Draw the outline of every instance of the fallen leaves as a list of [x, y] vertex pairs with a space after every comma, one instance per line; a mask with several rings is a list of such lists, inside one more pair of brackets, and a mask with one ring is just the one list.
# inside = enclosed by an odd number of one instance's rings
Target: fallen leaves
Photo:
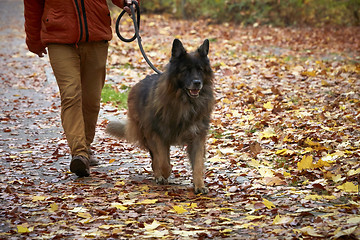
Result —
[[178, 214], [181, 214], [189, 212], [182, 206], [173, 206], [174, 211]]
[[345, 182], [345, 183], [337, 187], [337, 188], [349, 193], [359, 193], [359, 185], [355, 185], [354, 183], [350, 182]]
[[305, 155], [307, 156], [303, 156], [302, 160], [297, 164], [298, 170], [300, 170], [313, 169], [314, 167], [313, 161], [313, 157], [310, 155]]
[[263, 199], [263, 204], [269, 209], [275, 208], [275, 205], [270, 201], [266, 199]]
[[279, 225], [288, 224], [293, 221], [293, 218], [289, 216], [282, 216], [278, 215], [274, 218], [273, 223], [275, 225]]
[[34, 229], [34, 227], [28, 227], [27, 224], [21, 224], [23, 225], [18, 225], [17, 228], [17, 232], [20, 233], [29, 233], [33, 231]]
[[[209, 239], [232, 238], [236, 239], [307, 238], [331, 239], [359, 236], [359, 178], [360, 174], [359, 83], [358, 42], [359, 31], [351, 31], [346, 28], [336, 30], [310, 29], [283, 29], [262, 27], [245, 29], [229, 25], [219, 27], [204, 21], [178, 21], [158, 15], [144, 16], [143, 40], [155, 65], [162, 65], [168, 61], [172, 39], [177, 36], [190, 46], [204, 38], [211, 38], [210, 58], [215, 74], [216, 105], [208, 138], [207, 153], [208, 157], [205, 181], [211, 191], [207, 196], [195, 195], [192, 191], [190, 167], [183, 149], [171, 148], [173, 171], [169, 185], [157, 185], [153, 182], [149, 155], [133, 146], [110, 138], [102, 133], [108, 116], [119, 118], [126, 114], [126, 110], [103, 104], [98, 134], [94, 145], [103, 164], [92, 170], [92, 178], [78, 179], [68, 172], [69, 156], [64, 136], [60, 135], [59, 100], [57, 93], [40, 82], [45, 80], [43, 70], [1, 55], [4, 62], [2, 80], [9, 89], [17, 88], [15, 93], [5, 90], [0, 121], [4, 127], [0, 133], [1, 180], [0, 191], [2, 232], [0, 237], [65, 239], [72, 238], [119, 239]], [[130, 87], [146, 75], [152, 73], [133, 44], [124, 44], [115, 39], [110, 44], [107, 81], [116, 88]], [[29, 55], [14, 54], [32, 62], [34, 66], [42, 66]], [[18, 66], [17, 70], [9, 67]], [[34, 97], [45, 95], [39, 99]]]

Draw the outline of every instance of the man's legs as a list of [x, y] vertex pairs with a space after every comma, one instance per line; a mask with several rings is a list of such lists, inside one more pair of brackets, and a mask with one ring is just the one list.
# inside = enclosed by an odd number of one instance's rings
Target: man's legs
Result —
[[102, 41], [100, 42], [93, 42], [81, 44], [79, 45], [81, 68], [81, 76], [82, 98], [82, 110], [84, 122], [85, 126], [84, 125], [86, 140], [86, 144], [88, 149], [90, 149], [90, 146], [93, 141], [98, 117], [99, 109], [100, 111], [101, 92], [105, 82], [106, 68], [106, 64], [108, 49], [108, 41]]
[[80, 56], [78, 50], [75, 45], [57, 44], [52, 44], [48, 46], [50, 62], [56, 78], [60, 93], [61, 99], [61, 119], [64, 130], [72, 156], [83, 155], [81, 156], [88, 157], [87, 151], [87, 147], [85, 139], [84, 122], [82, 110], [82, 105], [80, 61]]
[[101, 91], [105, 80], [106, 62], [108, 46], [108, 42], [95, 42], [93, 43], [80, 43], [78, 47], [74, 45], [58, 44], [52, 44], [48, 46], [50, 61], [59, 87], [61, 98], [61, 117], [64, 130], [73, 158], [70, 167], [71, 171], [75, 173], [79, 176], [89, 176], [89, 148], [94, 138], [97, 119], [100, 107]]

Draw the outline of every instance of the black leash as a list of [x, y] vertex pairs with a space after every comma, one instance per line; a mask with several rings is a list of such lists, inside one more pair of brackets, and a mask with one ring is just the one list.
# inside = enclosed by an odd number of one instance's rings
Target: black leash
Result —
[[[156, 73], [160, 74], [163, 73], [159, 71], [151, 62], [148, 58], [144, 50], [141, 42], [141, 38], [139, 34], [140, 24], [140, 9], [138, 4], [136, 1], [132, 1], [132, 4], [128, 5], [128, 6], [131, 10], [131, 17], [133, 21], [134, 25], [135, 33], [133, 37], [128, 39], [123, 37], [120, 32], [119, 25], [120, 27], [120, 21], [122, 17], [126, 12], [125, 10], [122, 11], [117, 19], [116, 24], [116, 33], [117, 35], [122, 41], [127, 42], [131, 42], [135, 40], [136, 38], [138, 41], [138, 45], [142, 54], [144, 58], [148, 64]], [[136, 6], [137, 20], [136, 18], [134, 8], [133, 9], [133, 4]]]

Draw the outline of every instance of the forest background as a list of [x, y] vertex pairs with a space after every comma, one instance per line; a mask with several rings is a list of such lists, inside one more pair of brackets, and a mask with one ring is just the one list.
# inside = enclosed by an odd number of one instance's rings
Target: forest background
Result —
[[302, 26], [306, 25], [319, 27], [331, 25], [342, 26], [358, 26], [360, 23], [360, 0], [190, 0], [153, 0], [151, 1], [144, 1], [141, 3], [143, 12], [154, 13], [169, 13], [178, 18], [194, 19], [203, 18], [212, 19], [215, 23], [226, 22], [234, 22], [245, 26], [254, 24], [258, 25], [289, 26]]

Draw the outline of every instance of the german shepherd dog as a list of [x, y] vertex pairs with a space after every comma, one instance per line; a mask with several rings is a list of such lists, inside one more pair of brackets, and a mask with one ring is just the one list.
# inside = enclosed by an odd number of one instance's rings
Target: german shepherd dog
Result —
[[110, 122], [107, 127], [106, 132], [118, 138], [127, 140], [138, 144], [149, 151], [152, 159], [152, 167], [155, 179], [158, 184], [166, 184], [172, 170], [169, 153], [171, 145], [187, 146], [188, 157], [192, 165], [194, 189], [195, 193], [209, 193], [204, 184], [204, 165], [206, 136], [209, 128], [210, 116], [214, 106], [213, 81], [213, 74], [208, 57], [209, 47], [209, 42], [207, 38], [195, 52], [187, 53], [180, 40], [174, 39], [172, 47], [172, 55], [164, 73], [151, 75], [139, 82], [131, 89], [128, 98], [128, 108], [127, 119], [119, 122]]

